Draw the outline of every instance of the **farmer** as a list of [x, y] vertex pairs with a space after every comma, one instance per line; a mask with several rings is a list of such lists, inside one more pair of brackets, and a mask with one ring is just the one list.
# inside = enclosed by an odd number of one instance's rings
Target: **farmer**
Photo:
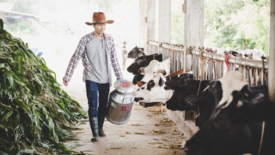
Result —
[[[86, 92], [88, 100], [89, 108], [88, 110], [90, 125], [92, 131], [93, 137], [90, 141], [94, 142], [98, 141], [99, 137], [105, 137], [106, 135], [103, 130], [103, 125], [107, 111], [107, 107], [109, 95], [109, 90], [111, 86], [112, 82], [111, 71], [111, 66], [112, 66], [118, 81], [123, 79], [122, 73], [118, 63], [116, 51], [114, 41], [112, 37], [104, 32], [106, 28], [106, 23], [111, 24], [115, 21], [111, 20], [106, 20], [103, 12], [95, 12], [93, 15], [93, 22], [86, 22], [87, 25], [93, 26], [95, 31], [88, 34], [81, 38], [77, 48], [70, 61], [65, 75], [63, 79], [63, 84], [67, 86], [78, 63], [81, 57], [84, 67], [83, 80], [86, 84]], [[118, 83], [119, 82], [115, 82], [115, 88]], [[99, 106], [97, 102], [97, 101], [99, 101]]]

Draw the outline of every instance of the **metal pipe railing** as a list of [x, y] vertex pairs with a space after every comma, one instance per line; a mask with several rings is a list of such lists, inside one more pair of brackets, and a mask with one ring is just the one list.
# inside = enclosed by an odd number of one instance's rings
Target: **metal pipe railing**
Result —
[[[222, 77], [227, 71], [227, 67], [225, 64], [225, 60], [226, 54], [229, 54], [229, 52], [224, 52], [224, 54], [217, 54], [215, 50], [209, 49], [210, 48], [206, 49], [200, 47], [199, 49], [193, 49], [192, 52], [193, 57], [192, 68], [194, 76], [198, 79], [209, 80], [216, 80]], [[241, 54], [240, 55], [234, 56], [233, 55], [228, 58], [229, 70], [237, 70], [241, 72], [248, 81], [250, 86], [264, 85], [263, 84], [267, 81], [267, 71], [268, 67], [266, 58], [262, 56], [262, 60], [258, 60], [252, 59], [252, 55], [246, 55], [243, 58]]]
[[[243, 57], [239, 57], [231, 56], [228, 61], [229, 63], [241, 65], [245, 65], [249, 67], [258, 68], [262, 68], [262, 60], [259, 60], [251, 59]], [[209, 58], [213, 59], [212, 58], [216, 60], [223, 61], [224, 63], [225, 59], [225, 54], [213, 54], [209, 52], [202, 53], [205, 58]], [[196, 49], [194, 49], [193, 51], [192, 49], [192, 54], [200, 55], [200, 50]], [[268, 65], [266, 63], [265, 67], [267, 69], [268, 69]], [[267, 60], [266, 60], [263, 62], [267, 63]]]

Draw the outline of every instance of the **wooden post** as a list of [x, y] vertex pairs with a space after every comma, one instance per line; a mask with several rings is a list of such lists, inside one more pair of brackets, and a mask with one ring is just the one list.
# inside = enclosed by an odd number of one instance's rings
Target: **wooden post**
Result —
[[275, 105], [275, 66], [274, 68], [275, 64], [275, 2], [274, 0], [270, 0], [270, 23], [269, 40], [269, 62], [268, 67], [269, 65], [268, 72], [268, 85], [269, 97], [270, 101], [274, 103]]
[[[184, 72], [191, 71], [191, 65], [192, 67], [191, 60], [192, 58], [190, 53], [191, 45], [193, 48], [193, 46], [197, 49], [204, 46], [204, 0], [184, 0], [184, 3], [182, 7], [183, 12], [185, 13], [184, 18], [184, 62], [184, 67], [183, 65]], [[184, 114], [186, 120], [193, 120], [192, 113], [188, 111], [187, 110]]]
[[183, 9], [184, 13], [185, 11], [184, 20], [184, 61], [184, 70], [185, 72], [191, 70], [191, 55], [189, 55], [189, 47], [194, 45], [197, 50], [199, 46], [200, 47], [204, 46], [204, 0], [184, 0]]
[[[171, 0], [159, 0], [159, 43], [164, 42], [170, 43], [171, 37]], [[158, 53], [160, 53], [160, 48], [158, 48]]]
[[139, 0], [139, 47], [145, 47], [145, 43], [143, 41], [145, 38], [145, 30], [146, 20], [145, 22], [146, 18], [145, 13], [146, 13], [145, 6], [146, 2], [145, 4], [145, 0]]
[[[146, 37], [147, 35], [146, 40], [148, 41], [150, 40], [155, 41], [155, 10], [156, 0], [147, 0], [147, 7], [146, 5], [147, 11], [147, 16], [146, 20], [147, 18], [146, 27], [147, 31], [146, 32]], [[150, 54], [151, 53], [151, 49], [149, 45], [148, 47], [146, 42], [146, 50], [147, 54]]]

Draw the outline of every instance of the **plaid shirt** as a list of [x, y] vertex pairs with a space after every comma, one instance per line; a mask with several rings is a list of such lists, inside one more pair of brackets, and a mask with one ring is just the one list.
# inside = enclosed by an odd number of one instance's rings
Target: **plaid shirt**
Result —
[[[84, 76], [92, 69], [91, 66], [90, 62], [87, 56], [86, 46], [91, 40], [95, 36], [92, 34], [95, 32], [93, 32], [91, 33], [90, 33], [81, 38], [81, 39], [76, 50], [71, 59], [68, 66], [64, 77], [63, 80], [67, 81], [71, 81], [70, 80], [76, 67], [78, 63], [80, 58], [82, 58], [82, 63], [84, 67], [83, 78], [84, 83]], [[117, 57], [115, 46], [113, 38], [109, 35], [104, 33], [104, 39], [105, 39], [108, 51], [107, 53], [110, 54], [106, 57], [111, 58], [107, 61], [111, 61], [112, 66], [114, 71], [117, 78], [117, 80], [119, 80], [123, 79], [122, 73], [119, 66], [118, 62]], [[109, 83], [111, 87], [111, 73], [107, 73], [109, 74]]]

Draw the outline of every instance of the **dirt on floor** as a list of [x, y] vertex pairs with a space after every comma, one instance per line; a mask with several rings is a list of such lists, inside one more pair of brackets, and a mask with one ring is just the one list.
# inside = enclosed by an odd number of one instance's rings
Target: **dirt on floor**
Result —
[[[165, 111], [163, 114], [160, 110], [160, 106], [157, 106], [145, 108], [134, 102], [129, 122], [123, 125], [116, 125], [111, 123], [106, 120], [105, 119], [104, 130], [107, 136], [105, 137], [100, 137], [98, 142], [91, 142], [92, 134], [90, 128], [89, 121], [76, 127], [81, 129], [73, 132], [76, 133], [79, 140], [69, 141], [65, 142], [65, 145], [75, 151], [84, 153], [90, 155], [134, 155], [184, 155], [181, 146], [182, 142], [186, 140], [186, 138], [183, 134], [179, 132], [177, 125], [170, 120]], [[79, 102], [86, 111], [88, 110], [87, 101], [84, 82], [76, 84], [72, 84], [67, 87], [63, 88], [70, 96]]]

